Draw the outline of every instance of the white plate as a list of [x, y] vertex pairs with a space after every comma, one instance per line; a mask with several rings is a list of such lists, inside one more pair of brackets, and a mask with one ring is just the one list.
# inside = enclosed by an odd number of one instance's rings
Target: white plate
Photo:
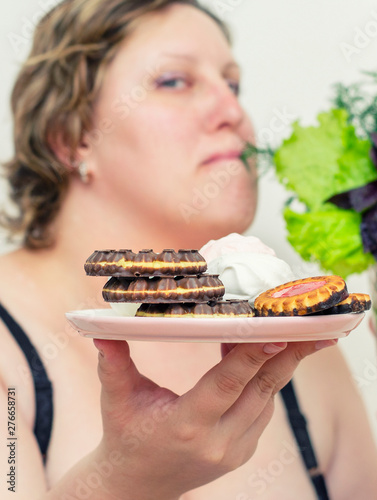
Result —
[[349, 332], [357, 327], [364, 317], [365, 313], [298, 317], [285, 317], [219, 318], [163, 318], [133, 317], [119, 316], [113, 309], [92, 309], [68, 312], [66, 316], [72, 327], [85, 337], [122, 340], [163, 341], [196, 342], [267, 342], [290, 341], [303, 341], [329, 339], [345, 337]]

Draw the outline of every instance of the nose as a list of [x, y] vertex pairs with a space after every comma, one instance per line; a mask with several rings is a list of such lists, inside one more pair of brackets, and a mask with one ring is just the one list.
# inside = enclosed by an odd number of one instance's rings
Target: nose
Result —
[[239, 102], [238, 98], [225, 81], [221, 80], [211, 85], [208, 89], [201, 105], [201, 111], [203, 122], [208, 133], [224, 128], [237, 129], [243, 121], [245, 117], [245, 113]]

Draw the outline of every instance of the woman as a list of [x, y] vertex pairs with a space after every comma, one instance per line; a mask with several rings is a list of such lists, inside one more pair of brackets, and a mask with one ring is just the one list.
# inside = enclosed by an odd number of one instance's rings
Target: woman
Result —
[[[18, 498], [74, 499], [181, 499], [316, 498], [301, 462], [280, 401], [256, 451], [257, 441], [273, 415], [273, 396], [286, 384], [301, 359], [336, 342], [224, 345], [222, 361], [218, 346], [211, 344], [130, 343], [132, 359], [126, 342], [95, 341], [95, 345], [68, 329], [64, 316], [65, 311], [104, 305], [98, 297], [102, 280], [84, 277], [83, 263], [95, 248], [200, 248], [208, 239], [246, 230], [253, 219], [256, 201], [256, 173], [252, 164], [246, 169], [240, 158], [245, 142], [252, 139], [252, 127], [237, 99], [240, 72], [232, 56], [225, 28], [193, 1], [167, 1], [74, 0], [62, 2], [38, 26], [32, 55], [18, 77], [13, 96], [15, 123], [15, 156], [6, 169], [20, 217], [9, 224], [12, 233], [23, 232], [23, 248], [1, 258], [2, 287], [1, 302], [13, 320], [4, 311], [1, 331], [3, 342], [0, 363], [4, 408], [11, 388], [16, 388], [17, 441], [10, 441], [17, 458], [15, 469], [9, 471], [10, 482], [1, 488], [3, 497], [11, 494], [13, 476]], [[313, 439], [333, 499], [372, 498], [377, 486], [371, 473], [377, 460], [365, 417], [337, 349], [325, 349], [302, 364], [297, 384], [299, 396], [313, 420]], [[271, 465], [278, 461], [285, 466], [279, 475]], [[215, 197], [208, 186], [222, 184]], [[3, 459], [7, 461], [11, 449], [3, 445]], [[25, 331], [36, 351], [25, 340], [20, 328]], [[354, 421], [359, 423], [357, 437], [353, 431]], [[358, 445], [363, 447], [363, 457], [356, 453]], [[21, 338], [22, 350], [16, 341], [17, 331]], [[24, 353], [30, 353], [30, 367]], [[2, 429], [8, 428], [5, 415]]]

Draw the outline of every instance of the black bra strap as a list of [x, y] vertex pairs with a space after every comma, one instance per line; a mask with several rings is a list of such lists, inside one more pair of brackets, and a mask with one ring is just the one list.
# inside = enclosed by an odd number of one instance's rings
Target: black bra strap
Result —
[[318, 500], [329, 500], [329, 498], [324, 477], [320, 471], [318, 465], [314, 450], [312, 445], [307, 427], [307, 423], [303, 414], [301, 413], [295, 393], [293, 383], [291, 380], [281, 391], [290, 424], [300, 451], [301, 455], [310, 478], [317, 494]]
[[53, 412], [53, 391], [52, 386], [42, 362], [35, 348], [20, 325], [15, 321], [0, 303], [0, 317], [15, 339], [26, 357], [32, 373], [35, 391], [36, 403], [36, 413], [34, 429], [34, 433], [38, 442], [42, 456], [45, 461], [52, 430]]

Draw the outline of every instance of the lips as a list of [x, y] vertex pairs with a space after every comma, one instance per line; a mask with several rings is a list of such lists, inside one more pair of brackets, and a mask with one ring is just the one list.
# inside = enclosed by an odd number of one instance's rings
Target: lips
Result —
[[240, 159], [241, 153], [242, 155], [242, 150], [230, 150], [228, 151], [215, 153], [206, 159], [203, 163], [204, 165], [212, 163], [218, 161], [227, 160], [231, 160]]

